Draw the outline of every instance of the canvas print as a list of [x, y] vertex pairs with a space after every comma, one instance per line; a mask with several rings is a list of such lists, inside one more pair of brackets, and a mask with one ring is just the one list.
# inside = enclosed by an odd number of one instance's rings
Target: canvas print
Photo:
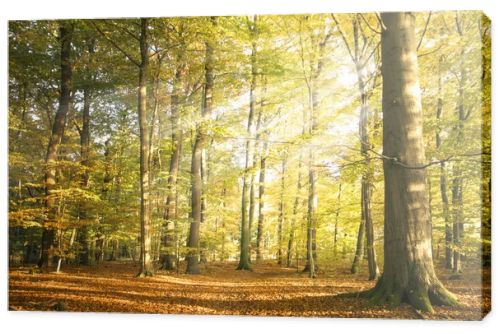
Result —
[[490, 104], [491, 31], [489, 19], [479, 11], [448, 11], [444, 12], [410, 12], [138, 18], [9, 21], [8, 29], [9, 67], [9, 248], [9, 310], [19, 311], [113, 312], [224, 315], [480, 320], [490, 311], [490, 255], [491, 251], [490, 188], [491, 137]]

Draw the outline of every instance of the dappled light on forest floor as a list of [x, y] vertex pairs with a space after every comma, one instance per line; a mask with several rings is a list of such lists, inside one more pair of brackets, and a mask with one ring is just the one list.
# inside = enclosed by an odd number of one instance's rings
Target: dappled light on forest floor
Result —
[[[98, 267], [66, 267], [62, 273], [30, 273], [29, 268], [11, 268], [9, 283], [9, 307], [14, 310], [28, 310], [51, 311], [56, 310], [86, 312], [108, 312], [184, 314], [205, 314], [336, 317], [460, 319], [476, 320], [482, 317], [481, 283], [479, 269], [468, 269], [460, 280], [449, 280], [449, 273], [440, 273], [440, 278], [449, 289], [458, 296], [461, 303], [460, 307], [435, 307], [435, 314], [417, 313], [407, 304], [394, 308], [368, 304], [364, 299], [348, 297], [341, 294], [362, 291], [372, 287], [375, 282], [366, 280], [365, 272], [355, 275], [339, 270], [322, 272], [317, 279], [307, 279], [307, 274], [268, 263], [254, 266], [254, 272], [235, 271], [235, 263], [210, 264], [205, 267], [201, 275], [192, 276], [177, 272], [157, 271], [154, 277], [141, 279], [135, 278], [138, 267], [128, 263], [110, 262]], [[489, 308], [490, 300], [488, 287], [485, 283], [485, 308]]]

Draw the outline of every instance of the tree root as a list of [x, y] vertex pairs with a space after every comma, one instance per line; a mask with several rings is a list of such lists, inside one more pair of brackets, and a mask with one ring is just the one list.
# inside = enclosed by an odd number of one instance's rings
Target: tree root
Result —
[[245, 270], [253, 272], [251, 271], [253, 271], [249, 263], [240, 263], [236, 269], [237, 270]]
[[456, 297], [450, 292], [439, 282], [429, 286], [421, 284], [411, 289], [408, 287], [404, 289], [394, 284], [386, 284], [380, 278], [375, 287], [369, 290], [351, 293], [342, 294], [341, 297], [360, 298], [364, 298], [368, 300], [369, 305], [389, 305], [391, 308], [399, 306], [402, 302], [408, 302], [418, 313], [419, 311], [433, 313], [433, 306], [456, 306], [460, 305]]
[[147, 270], [143, 271], [140, 271], [136, 276], [136, 278], [140, 278], [151, 277], [153, 276], [153, 273], [151, 271]]

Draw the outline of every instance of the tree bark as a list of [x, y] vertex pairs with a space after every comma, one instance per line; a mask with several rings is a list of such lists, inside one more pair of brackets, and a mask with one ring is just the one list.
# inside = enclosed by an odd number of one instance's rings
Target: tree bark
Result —
[[45, 206], [47, 217], [43, 223], [41, 250], [41, 256], [37, 266], [41, 268], [48, 265], [53, 254], [55, 246], [55, 232], [57, 228], [57, 209], [56, 196], [53, 192], [56, 185], [57, 159], [58, 149], [63, 137], [67, 114], [70, 107], [70, 103], [72, 86], [72, 75], [71, 48], [74, 26], [72, 22], [64, 22], [60, 24], [59, 31], [60, 48], [61, 52], [60, 57], [60, 65], [61, 73], [60, 84], [59, 105], [55, 116], [50, 139], [48, 144], [46, 158], [46, 171], [44, 179], [45, 189]]
[[[305, 267], [303, 271], [308, 272], [310, 277], [315, 277], [317, 269], [316, 237], [317, 223], [317, 219], [316, 215], [318, 202], [317, 195], [317, 171], [314, 166], [316, 157], [313, 145], [310, 145], [309, 150], [308, 172], [309, 188], [308, 203], [307, 226], [307, 258]], [[313, 54], [309, 60], [310, 64], [310, 76], [306, 80], [308, 90], [309, 104], [309, 134], [312, 142], [317, 131], [318, 125], [319, 100], [318, 91], [318, 80], [322, 71], [325, 58], [325, 48], [332, 32], [330, 29], [318, 44], [314, 45], [317, 53]], [[316, 43], [317, 39], [314, 35], [313, 31], [310, 31], [311, 35], [311, 42]]]
[[[214, 78], [214, 71], [213, 67], [214, 55], [214, 50], [212, 42], [208, 40], [205, 43], [205, 80], [203, 88], [203, 98], [201, 112], [201, 122], [197, 125], [195, 142], [192, 153], [191, 172], [191, 222], [188, 241], [187, 245], [188, 249], [188, 253], [186, 257], [187, 265], [186, 273], [191, 274], [200, 274], [199, 263], [199, 237], [202, 209], [202, 169], [202, 153], [206, 139], [206, 122], [212, 111], [212, 101]], [[216, 17], [211, 17], [210, 21], [214, 27], [216, 24]]]
[[[245, 169], [243, 179], [241, 213], [241, 228], [240, 251], [240, 258], [237, 270], [251, 270], [250, 261], [249, 262], [250, 255], [249, 251], [250, 243], [250, 230], [249, 217], [246, 216], [250, 209], [248, 204], [251, 193], [249, 194], [251, 178], [253, 173], [250, 169], [254, 158], [254, 144], [251, 140], [247, 140], [246, 143]], [[257, 73], [256, 60], [257, 46], [256, 42], [257, 34], [257, 30], [256, 26], [257, 22], [257, 15], [254, 15], [253, 22], [249, 22], [249, 27], [252, 38], [252, 52], [250, 57], [251, 63], [251, 72], [250, 94], [249, 113], [247, 127], [248, 138], [255, 138], [256, 133], [255, 114], [255, 104], [256, 100], [255, 95]]]
[[[464, 226], [463, 203], [463, 172], [462, 167], [459, 162], [455, 162], [453, 166], [452, 195], [453, 221], [452, 233], [453, 247], [453, 272], [456, 276], [462, 272], [462, 267], [461, 258], [463, 254], [461, 250]], [[465, 100], [464, 93], [466, 82], [465, 53], [465, 47], [462, 45], [460, 55], [460, 70], [458, 96], [457, 113], [458, 116], [456, 130], [456, 145], [459, 150], [464, 142], [464, 127], [467, 116], [465, 110]], [[463, 38], [464, 30], [463, 23], [458, 13], [456, 13], [456, 28], [460, 38]]]
[[166, 208], [164, 215], [166, 233], [163, 239], [166, 250], [163, 259], [162, 268], [166, 270], [173, 270], [176, 268], [175, 235], [175, 221], [177, 218], [177, 207], [176, 203], [177, 193], [177, 183], [180, 158], [182, 149], [183, 133], [181, 125], [181, 120], [179, 108], [179, 92], [178, 85], [181, 84], [184, 65], [182, 62], [183, 52], [177, 58], [177, 66], [175, 72], [170, 107], [171, 105], [172, 133], [171, 137], [172, 143], [172, 150], [169, 168], [169, 176], [167, 182], [167, 191]]
[[335, 257], [337, 255], [338, 243], [338, 229], [339, 219], [341, 208], [340, 204], [341, 202], [342, 186], [342, 182], [339, 178], [339, 185], [337, 197], [337, 208], [335, 214], [334, 236], [333, 242], [334, 252]]
[[256, 257], [257, 261], [262, 261], [262, 242], [264, 222], [264, 208], [265, 204], [264, 200], [265, 186], [266, 166], [267, 154], [267, 147], [268, 145], [266, 140], [263, 149], [263, 153], [260, 159], [259, 185], [259, 190], [258, 201], [259, 205], [258, 214], [257, 239], [256, 242]]
[[141, 29], [140, 40], [140, 46], [141, 62], [139, 68], [138, 99], [138, 107], [140, 138], [140, 155], [141, 209], [141, 268], [138, 277], [153, 276], [153, 267], [150, 254], [151, 250], [151, 239], [150, 230], [151, 218], [150, 195], [150, 160], [149, 129], [147, 117], [147, 73], [149, 64], [148, 43], [148, 38], [147, 34], [148, 26], [148, 19], [142, 18], [140, 22]]
[[[90, 175], [90, 111], [92, 96], [92, 80], [93, 76], [90, 74], [95, 48], [95, 39], [91, 39], [88, 43], [87, 81], [83, 90], [83, 98], [84, 102], [82, 112], [82, 127], [80, 133], [80, 150], [81, 158], [80, 162], [82, 170], [81, 181], [81, 187], [85, 190], [87, 189]], [[89, 238], [88, 223], [86, 222], [87, 216], [87, 208], [80, 206], [79, 209], [79, 219], [84, 221], [79, 229], [78, 242], [81, 248], [78, 257], [78, 263], [82, 265], [88, 265], [90, 261]]]
[[375, 303], [386, 302], [395, 305], [407, 300], [415, 309], [432, 312], [432, 305], [453, 305], [457, 303], [455, 297], [444, 287], [435, 274], [432, 258], [431, 231], [431, 221], [426, 183], [425, 154], [423, 138], [422, 113], [415, 35], [415, 17], [412, 13], [397, 12], [381, 14], [384, 27], [382, 34], [383, 118], [383, 153], [386, 158], [383, 162], [384, 170], [385, 199], [384, 212], [384, 251], [385, 257], [383, 274], [374, 289], [366, 293]]
[[284, 196], [285, 188], [285, 175], [287, 166], [287, 158], [286, 153], [282, 161], [281, 189], [280, 194], [279, 214], [278, 221], [278, 264], [283, 264], [283, 253], [282, 249], [283, 233], [283, 229], [285, 222], [285, 200]]
[[363, 254], [365, 242], [364, 241], [366, 228], [365, 225], [365, 220], [361, 219], [358, 229], [358, 233], [356, 247], [354, 259], [351, 268], [351, 273], [354, 274], [358, 273], [359, 269], [359, 265]]
[[[452, 249], [451, 245], [452, 241], [452, 232], [450, 224], [450, 215], [448, 193], [447, 194], [448, 188], [445, 166], [445, 162], [440, 162], [440, 188], [443, 216], [445, 223], [445, 266], [448, 270], [453, 268], [452, 253]], [[438, 83], [438, 98], [436, 112], [436, 120], [437, 124], [436, 137], [436, 150], [440, 150], [442, 142], [441, 139], [441, 119], [443, 107], [442, 86], [442, 78], [441, 74], [442, 66], [442, 60], [440, 57], [438, 67], [439, 74]]]

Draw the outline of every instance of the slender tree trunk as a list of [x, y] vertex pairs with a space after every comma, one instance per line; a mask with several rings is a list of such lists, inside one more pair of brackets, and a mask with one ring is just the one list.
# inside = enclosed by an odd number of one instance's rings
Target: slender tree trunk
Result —
[[[83, 98], [84, 102], [82, 112], [82, 127], [80, 133], [80, 147], [81, 159], [80, 163], [82, 168], [81, 185], [82, 189], [87, 189], [90, 175], [90, 111], [92, 95], [92, 82], [88, 82], [84, 88], [83, 93]], [[79, 209], [79, 219], [83, 220], [83, 224], [80, 226], [78, 236], [78, 242], [81, 248], [78, 258], [78, 263], [82, 265], [88, 265], [90, 260], [89, 255], [89, 235], [87, 219], [87, 208], [80, 206]], [[95, 46], [95, 40], [91, 39], [88, 43], [88, 66], [87, 71], [92, 71], [90, 67], [93, 61], [94, 50]], [[88, 73], [88, 78], [93, 78], [92, 74]]]
[[[445, 166], [445, 162], [440, 162], [440, 189], [443, 213], [443, 217], [445, 222], [445, 266], [448, 270], [453, 268], [452, 253], [452, 249], [451, 245], [452, 241], [452, 232], [450, 224], [450, 215], [448, 193], [447, 194], [448, 188]], [[437, 124], [436, 137], [436, 150], [440, 151], [441, 145], [441, 119], [443, 107], [442, 86], [442, 78], [441, 74], [442, 66], [442, 60], [440, 57], [438, 68], [439, 73], [438, 86], [438, 98], [436, 112], [436, 120]]]
[[283, 254], [282, 250], [283, 246], [282, 244], [283, 238], [283, 229], [285, 222], [285, 200], [284, 196], [285, 188], [285, 176], [287, 165], [286, 167], [287, 162], [287, 158], [286, 153], [282, 161], [281, 189], [280, 194], [279, 214], [278, 221], [278, 264], [283, 264]]
[[267, 154], [267, 149], [268, 145], [266, 140], [263, 147], [263, 153], [260, 160], [259, 185], [259, 191], [258, 200], [259, 204], [258, 215], [259, 213], [258, 220], [257, 232], [256, 251], [256, 255], [257, 261], [262, 260], [262, 242], [264, 222], [264, 208], [265, 204], [264, 200], [265, 186], [266, 166]]
[[351, 273], [354, 274], [358, 273], [359, 269], [359, 265], [363, 254], [365, 242], [364, 241], [366, 228], [365, 225], [365, 220], [361, 219], [358, 229], [358, 233], [356, 246], [355, 255], [351, 268]]
[[176, 263], [175, 246], [176, 242], [175, 233], [175, 221], [177, 217], [177, 207], [176, 203], [177, 193], [177, 182], [180, 159], [182, 148], [183, 132], [181, 126], [181, 119], [179, 109], [179, 90], [177, 86], [181, 84], [182, 78], [183, 65], [181, 61], [182, 54], [177, 60], [177, 65], [171, 98], [171, 107], [172, 131], [171, 139], [172, 141], [172, 150], [169, 168], [169, 176], [167, 182], [167, 191], [166, 208], [164, 215], [166, 234], [163, 239], [166, 250], [163, 259], [162, 268], [166, 270], [174, 270]]
[[[252, 243], [252, 228], [254, 220], [256, 202], [255, 199], [255, 192], [256, 184], [255, 186], [257, 164], [258, 158], [258, 154], [254, 153], [253, 157], [253, 161], [250, 174], [250, 179], [249, 202], [248, 224], [249, 234], [249, 260], [251, 263]], [[255, 148], [256, 147], [255, 143], [251, 143], [254, 147], [254, 152], [256, 151]]]
[[339, 181], [339, 185], [337, 197], [337, 208], [335, 214], [334, 236], [333, 244], [334, 250], [334, 255], [337, 255], [338, 243], [338, 229], [339, 219], [341, 208], [341, 204], [340, 206], [341, 201], [342, 187], [342, 183], [340, 179]]
[[41, 256], [38, 263], [38, 267], [48, 266], [55, 247], [55, 232], [57, 228], [57, 208], [56, 197], [54, 193], [56, 183], [57, 159], [57, 153], [64, 134], [64, 129], [66, 121], [66, 116], [70, 107], [70, 102], [72, 86], [71, 44], [72, 40], [74, 27], [72, 23], [66, 22], [62, 22], [59, 28], [59, 36], [61, 52], [60, 58], [61, 74], [60, 83], [59, 106], [55, 116], [50, 139], [48, 144], [46, 158], [46, 172], [44, 180], [45, 188], [45, 206], [47, 217], [43, 224], [41, 251]]
[[[247, 212], [249, 212], [249, 192], [251, 186], [250, 184], [253, 172], [250, 170], [254, 157], [254, 144], [252, 140], [247, 140], [246, 143], [245, 169], [243, 179], [242, 195], [241, 214], [241, 229], [240, 252], [240, 258], [237, 270], [251, 270], [250, 262], [249, 260], [250, 254], [249, 250], [250, 246], [250, 234], [249, 217], [247, 217]], [[252, 35], [251, 73], [250, 96], [249, 114], [248, 118], [247, 131], [249, 138], [255, 138], [256, 132], [256, 126], [254, 118], [255, 108], [255, 95], [257, 72], [256, 63], [257, 43], [256, 45], [257, 30], [256, 26], [257, 22], [257, 15], [255, 15], [252, 22], [249, 23], [249, 28]]]
[[[84, 103], [82, 113], [82, 128], [80, 134], [80, 144], [81, 160], [80, 162], [82, 169], [81, 181], [80, 181], [82, 189], [87, 189], [90, 175], [89, 164], [90, 140], [90, 106], [91, 96], [90, 87], [86, 87], [83, 92], [84, 96]], [[78, 263], [82, 265], [89, 265], [89, 247], [87, 219], [87, 209], [80, 204], [78, 216], [80, 221], [84, 220], [79, 229], [79, 242], [81, 249], [78, 257], [79, 259]]]
[[[300, 153], [299, 156], [298, 168], [297, 183], [296, 194], [293, 209], [289, 237], [287, 251], [287, 267], [290, 267], [292, 262], [292, 251], [294, 239], [295, 229], [297, 220], [297, 216], [299, 212], [299, 208], [302, 186], [302, 153]], [[305, 133], [305, 121], [304, 123], [302, 135], [306, 134]]]
[[221, 236], [221, 244], [220, 261], [224, 261], [226, 259], [225, 250], [226, 236], [226, 232], [225, 227], [226, 229], [224, 210], [225, 212], [226, 204], [226, 196], [227, 190], [225, 184], [222, 189], [221, 200], [222, 211], [221, 218], [221, 227], [222, 231]]
[[426, 188], [425, 152], [423, 138], [422, 112], [416, 48], [415, 27], [415, 17], [413, 13], [395, 12], [381, 14], [385, 28], [382, 34], [383, 117], [383, 153], [386, 158], [383, 162], [385, 179], [384, 234], [384, 251], [385, 257], [383, 274], [374, 289], [366, 294], [374, 301], [396, 305], [405, 299], [416, 309], [433, 312], [432, 304], [456, 305], [456, 298], [446, 290], [435, 274], [432, 258], [431, 231], [431, 220]]
[[[305, 267], [303, 271], [310, 273], [310, 277], [315, 277], [315, 271], [317, 270], [316, 237], [316, 227], [317, 221], [316, 217], [317, 205], [317, 172], [314, 166], [315, 160], [315, 153], [314, 148], [310, 147], [309, 149], [308, 174], [309, 187], [308, 200], [307, 225], [307, 241], [306, 254], [307, 258]], [[312, 139], [317, 129], [317, 115], [316, 115], [319, 105], [318, 97], [316, 89], [316, 80], [319, 76], [319, 71], [313, 80], [309, 83], [310, 115], [309, 116], [309, 133]]]
[[[314, 166], [316, 158], [315, 150], [310, 144], [309, 151], [309, 160], [308, 164], [309, 174], [308, 178], [309, 182], [308, 208], [307, 221], [307, 261], [303, 272], [310, 272], [310, 277], [315, 277], [317, 269], [316, 237], [317, 223], [317, 207], [318, 203], [317, 194], [317, 171]], [[308, 90], [309, 104], [309, 134], [313, 142], [315, 133], [316, 134], [318, 126], [319, 99], [317, 86], [319, 86], [318, 81], [322, 71], [325, 58], [325, 48], [333, 30], [329, 30], [324, 37], [315, 47], [317, 52], [309, 58], [310, 68], [310, 74], [309, 78], [305, 78]], [[310, 31], [311, 35], [311, 41], [317, 41], [313, 31]]]
[[205, 147], [202, 151], [201, 166], [201, 179], [202, 183], [201, 200], [201, 225], [205, 222], [207, 206], [206, 186], [208, 182], [208, 153], [206, 148]]
[[[462, 266], [461, 259], [463, 255], [461, 251], [464, 225], [463, 204], [463, 172], [462, 167], [459, 162], [455, 162], [453, 166], [452, 195], [453, 219], [452, 237], [453, 241], [453, 272], [456, 276], [462, 272]], [[466, 82], [465, 53], [465, 47], [462, 45], [460, 57], [460, 71], [458, 95], [458, 103], [457, 108], [458, 122], [456, 128], [456, 145], [459, 150], [464, 142], [464, 125], [467, 118], [465, 110], [465, 100], [464, 93]], [[460, 38], [463, 38], [463, 23], [458, 13], [456, 15], [456, 27]]]
[[[205, 43], [205, 80], [203, 90], [203, 95], [201, 115], [202, 117], [200, 124], [197, 125], [195, 142], [193, 148], [191, 167], [191, 222], [188, 241], [187, 245], [188, 249], [188, 253], [186, 257], [187, 263], [186, 273], [191, 274], [200, 274], [199, 263], [199, 237], [202, 209], [202, 174], [201, 176], [202, 153], [206, 139], [206, 122], [212, 111], [212, 103], [214, 76], [213, 63], [214, 59], [212, 42], [208, 40]], [[211, 16], [211, 25], [216, 26], [216, 18]]]
[[150, 154], [149, 136], [147, 116], [147, 75], [149, 60], [147, 35], [148, 25], [148, 19], [142, 17], [141, 22], [140, 48], [141, 60], [139, 68], [138, 105], [140, 137], [140, 154], [141, 208], [141, 267], [138, 276], [142, 277], [147, 276], [152, 276], [153, 272], [153, 267], [150, 254], [151, 250], [151, 239], [150, 230], [151, 218], [150, 195]]

